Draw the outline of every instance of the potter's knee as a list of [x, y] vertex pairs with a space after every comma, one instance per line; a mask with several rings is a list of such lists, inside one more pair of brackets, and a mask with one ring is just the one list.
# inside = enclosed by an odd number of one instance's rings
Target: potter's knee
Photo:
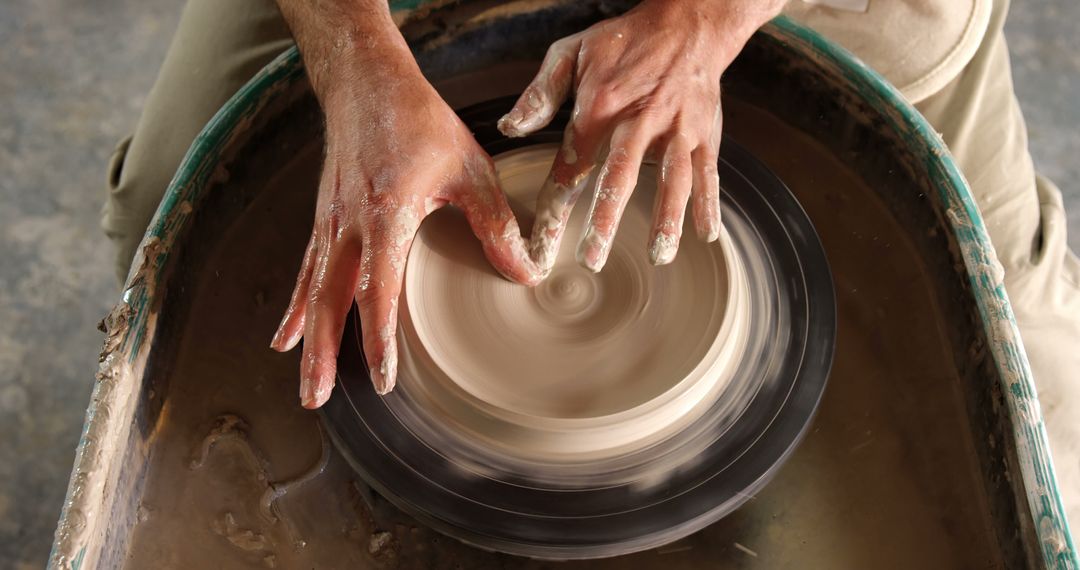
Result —
[[119, 143], [109, 159], [106, 183], [107, 196], [101, 211], [101, 228], [112, 243], [115, 253], [115, 271], [119, 282], [124, 283], [136, 250], [157, 207], [164, 192], [166, 183], [161, 183], [172, 175], [160, 172], [164, 167], [153, 164], [139, 164], [131, 159], [132, 136], [128, 136]]

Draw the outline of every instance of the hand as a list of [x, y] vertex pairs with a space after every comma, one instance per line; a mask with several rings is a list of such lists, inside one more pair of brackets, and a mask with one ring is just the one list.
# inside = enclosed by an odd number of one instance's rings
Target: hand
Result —
[[719, 77], [755, 30], [777, 13], [784, 2], [753, 0], [698, 2], [679, 0], [647, 0], [622, 16], [599, 23], [582, 32], [555, 42], [549, 49], [538, 75], [498, 126], [506, 136], [524, 136], [548, 124], [573, 86], [576, 96], [574, 109], [549, 176], [539, 196], [532, 238], [532, 254], [543, 272], [551, 271], [567, 221], [589, 175], [605, 148], [609, 149], [596, 184], [586, 228], [577, 252], [579, 262], [594, 272], [602, 270], [622, 214], [637, 181], [641, 162], [649, 157], [659, 161], [658, 193], [649, 248], [650, 260], [658, 266], [673, 261], [680, 241], [686, 205], [692, 195], [695, 230], [707, 243], [717, 239], [721, 230], [717, 161], [722, 129]]
[[[328, 399], [336, 377], [336, 361], [347, 314], [355, 299], [362, 324], [364, 351], [376, 391], [382, 395], [394, 388], [397, 366], [397, 304], [409, 249], [423, 217], [448, 203], [461, 207], [493, 266], [511, 280], [531, 284], [539, 278], [515, 219], [498, 184], [492, 161], [460, 120], [423, 77], [403, 42], [389, 41], [397, 47], [372, 55], [370, 43], [355, 50], [340, 50], [337, 41], [325, 52], [321, 42], [304, 52], [312, 82], [326, 116], [326, 154], [318, 192], [315, 223], [291, 301], [271, 346], [278, 351], [289, 351], [304, 336], [300, 393], [303, 406], [316, 409]], [[362, 40], [369, 43], [373, 36], [364, 33]], [[390, 30], [399, 41], [396, 28]]]

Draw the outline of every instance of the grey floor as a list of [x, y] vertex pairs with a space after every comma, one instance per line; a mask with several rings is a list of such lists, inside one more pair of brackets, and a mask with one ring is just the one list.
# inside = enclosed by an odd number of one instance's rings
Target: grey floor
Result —
[[[94, 326], [119, 296], [111, 271], [111, 253], [97, 226], [106, 160], [115, 142], [132, 129], [178, 18], [181, 0], [100, 0], [91, 3], [56, 0], [16, 0], [0, 3], [0, 568], [38, 568], [46, 560], [92, 384], [101, 337]], [[1038, 167], [1063, 188], [1070, 211], [1070, 242], [1080, 252], [1080, 37], [1075, 32], [1080, 6], [1075, 0], [1016, 0], [1008, 28], [1018, 93], [1029, 121], [1031, 145]]]

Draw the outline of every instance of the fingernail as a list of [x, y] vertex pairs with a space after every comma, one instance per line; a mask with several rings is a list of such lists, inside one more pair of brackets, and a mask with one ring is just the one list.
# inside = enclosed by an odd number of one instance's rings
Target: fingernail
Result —
[[704, 222], [702, 227], [698, 228], [697, 234], [700, 240], [706, 243], [710, 243], [715, 241], [719, 238], [720, 232], [720, 226], [715, 217], [709, 216]]
[[610, 240], [602, 236], [596, 231], [595, 227], [590, 225], [585, 235], [579, 245], [577, 253], [577, 259], [580, 264], [595, 273], [600, 272], [605, 264], [608, 256], [610, 245]]
[[504, 135], [508, 137], [520, 137], [525, 135], [520, 128], [520, 124], [524, 117], [524, 113], [519, 108], [514, 108], [511, 112], [505, 115], [498, 121], [497, 126], [498, 130]]
[[301, 380], [300, 397], [302, 406], [307, 409], [315, 409], [326, 403], [332, 392], [336, 377], [334, 372], [330, 372], [324, 369], [317, 371], [309, 369], [303, 376]]
[[534, 88], [533, 89], [529, 89], [525, 97], [526, 103], [533, 111], [538, 111], [545, 105], [545, 98], [543, 97], [541, 92]]
[[555, 262], [555, 253], [551, 237], [541, 234], [536, 237], [536, 240], [531, 247], [530, 256], [536, 264], [542, 276], [546, 277], [551, 271]]
[[385, 395], [392, 391], [396, 383], [397, 363], [397, 357], [396, 352], [389, 351], [384, 357], [379, 367], [370, 370], [372, 380], [376, 393], [380, 395]]
[[311, 409], [317, 407], [315, 403], [315, 392], [312, 380], [305, 375], [305, 376], [301, 378], [300, 391], [300, 397], [301, 403], [304, 408]]
[[283, 338], [285, 325], [289, 318], [288, 311], [286, 313], [276, 330], [271, 341], [270, 346], [273, 349], [279, 351], [283, 351]]
[[718, 223], [713, 222], [709, 224], [704, 240], [706, 243], [710, 243], [714, 242], [718, 240], [720, 235], [720, 227]]
[[676, 255], [678, 243], [676, 237], [663, 232], [658, 232], [655, 237], [649, 250], [650, 261], [655, 265], [665, 265], [671, 263]]
[[281, 352], [288, 352], [298, 344], [303, 335], [303, 318], [300, 319], [298, 324], [293, 329], [290, 337], [285, 336], [288, 322], [297, 315], [291, 306], [286, 312], [279, 325], [270, 344], [271, 349]]
[[313, 390], [313, 398], [314, 408], [320, 407], [327, 402], [331, 395], [335, 379], [335, 375], [328, 375], [322, 377], [317, 381]]
[[283, 338], [284, 331], [279, 329], [271, 343], [271, 348], [279, 352], [288, 352], [295, 348], [303, 336], [303, 329], [296, 329], [291, 336]]

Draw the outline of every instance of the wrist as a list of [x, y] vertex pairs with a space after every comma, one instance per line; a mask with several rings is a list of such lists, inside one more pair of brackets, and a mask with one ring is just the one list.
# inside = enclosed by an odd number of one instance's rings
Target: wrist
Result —
[[706, 18], [713, 21], [722, 21], [732, 26], [743, 29], [747, 33], [752, 33], [781, 12], [789, 0], [643, 0], [640, 5], [647, 5], [652, 9], [672, 13], [683, 19], [689, 17]]
[[[405, 88], [415, 92], [421, 86], [427, 83], [407, 46], [402, 42], [400, 47], [394, 45], [373, 47], [369, 37], [359, 39], [360, 45], [351, 45], [353, 38], [338, 41], [350, 47], [341, 47], [338, 52], [313, 64], [322, 66], [322, 72], [315, 73], [309, 66], [308, 72], [315, 93], [325, 105], [336, 99], [353, 99], [358, 96], [369, 96], [373, 93], [390, 92]], [[305, 57], [305, 65], [312, 65]]]
[[341, 91], [369, 87], [391, 76], [400, 81], [422, 76], [408, 47], [391, 17], [385, 0], [331, 0], [326, 2], [312, 3], [305, 0], [278, 0], [283, 15], [288, 23], [303, 58], [308, 75], [317, 96], [323, 100]]
[[658, 24], [662, 27], [667, 26], [673, 29], [682, 29], [695, 28], [710, 38], [710, 44], [721, 51], [725, 56], [724, 67], [734, 58], [753, 34], [771, 19], [779, 14], [787, 0], [644, 0], [639, 7], [655, 16]]

